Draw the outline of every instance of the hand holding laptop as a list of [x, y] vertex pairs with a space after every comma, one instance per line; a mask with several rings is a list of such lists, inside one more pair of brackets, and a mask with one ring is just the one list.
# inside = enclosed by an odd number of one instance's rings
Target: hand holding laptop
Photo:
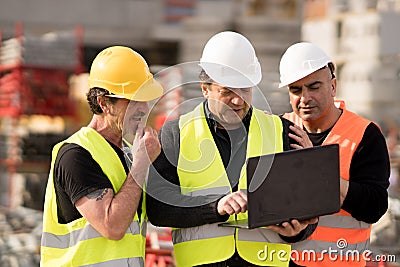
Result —
[[313, 219], [309, 219], [300, 221], [294, 219], [289, 222], [284, 222], [279, 225], [275, 225], [267, 226], [266, 228], [271, 230], [283, 236], [288, 236], [286, 237], [294, 236], [298, 234], [303, 230], [310, 224], [314, 224], [318, 222], [318, 218], [311, 218]]

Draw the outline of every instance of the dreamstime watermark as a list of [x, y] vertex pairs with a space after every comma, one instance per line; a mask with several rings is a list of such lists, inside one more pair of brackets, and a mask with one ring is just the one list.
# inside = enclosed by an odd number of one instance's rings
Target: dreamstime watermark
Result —
[[[299, 251], [297, 250], [292, 250], [290, 254], [290, 259], [293, 261], [320, 262], [326, 260], [336, 262], [334, 261], [345, 262], [358, 262], [362, 261], [371, 262], [396, 262], [396, 255], [386, 254], [375, 254], [370, 250], [366, 250], [360, 251], [353, 249], [348, 249], [348, 244], [346, 239], [341, 238], [336, 241], [336, 248], [329, 247], [318, 252], [312, 249]], [[283, 250], [279, 250], [269, 249], [267, 244], [263, 249], [258, 251], [257, 256], [260, 261], [265, 261], [267, 260], [272, 261], [277, 260], [281, 262], [287, 262], [288, 258], [287, 251]]]
[[264, 249], [259, 250], [257, 253], [257, 258], [261, 261], [267, 261], [267, 260], [272, 262], [275, 261], [275, 257], [280, 262], [287, 262], [289, 259], [287, 251], [282, 249], [281, 250], [271, 249], [268, 248], [268, 245], [266, 245], [265, 244]]

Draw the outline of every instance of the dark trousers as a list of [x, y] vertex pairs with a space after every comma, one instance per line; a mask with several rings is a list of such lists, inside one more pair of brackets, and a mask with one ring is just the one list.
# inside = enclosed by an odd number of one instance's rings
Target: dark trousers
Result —
[[195, 266], [198, 267], [251, 267], [256, 266], [246, 261], [239, 256], [237, 251], [235, 251], [235, 253], [232, 257], [227, 260], [222, 262], [208, 264]]

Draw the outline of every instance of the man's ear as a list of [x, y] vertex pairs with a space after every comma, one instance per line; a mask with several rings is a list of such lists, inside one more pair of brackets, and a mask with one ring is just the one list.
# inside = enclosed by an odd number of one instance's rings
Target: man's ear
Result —
[[108, 109], [109, 110], [107, 101], [106, 101], [105, 97], [101, 96], [98, 96], [97, 99], [97, 101], [100, 107], [103, 111], [105, 113], [107, 113]]
[[209, 92], [209, 85], [206, 83], [200, 83], [201, 89], [204, 97], [207, 98], [208, 98]]
[[333, 78], [331, 81], [332, 90], [331, 93], [332, 97], [335, 97], [337, 92], [337, 82], [336, 78]]

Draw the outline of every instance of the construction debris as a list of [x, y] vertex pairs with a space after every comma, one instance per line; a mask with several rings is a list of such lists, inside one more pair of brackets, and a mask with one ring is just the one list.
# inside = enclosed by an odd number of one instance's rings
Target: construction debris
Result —
[[20, 206], [12, 210], [4, 207], [0, 207], [0, 266], [3, 267], [28, 267], [39, 266], [40, 258], [40, 241], [42, 229], [42, 212]]
[[23, 36], [14, 38], [4, 41], [1, 47], [0, 60], [0, 65], [7, 65], [22, 64], [33, 67], [34, 66], [44, 68], [44, 67], [55, 68], [67, 68], [72, 69], [79, 65], [79, 59], [76, 55], [77, 51], [77, 44], [74, 31], [68, 31], [70, 32], [55, 33], [51, 33], [41, 36]]

